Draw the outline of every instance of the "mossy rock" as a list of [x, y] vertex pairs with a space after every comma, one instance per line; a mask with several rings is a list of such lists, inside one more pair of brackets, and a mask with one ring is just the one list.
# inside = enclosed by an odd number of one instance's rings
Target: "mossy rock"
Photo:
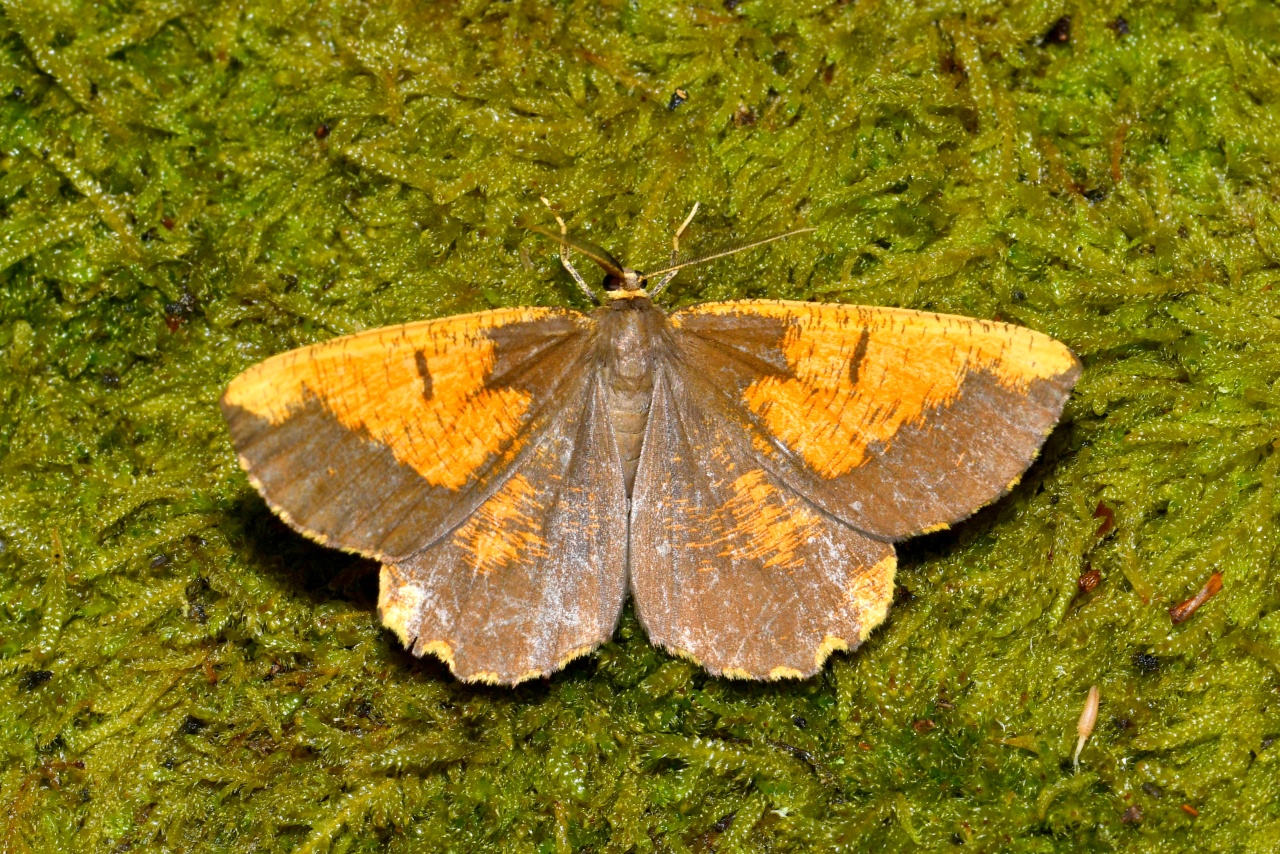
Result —
[[[3, 850], [676, 852], [971, 850], [1275, 851], [1280, 842], [1280, 633], [1276, 478], [1280, 453], [1280, 13], [1273, 2], [721, 2], [207, 3], [4, 2], [0, 6], [0, 795]], [[438, 662], [414, 660], [376, 620], [376, 565], [306, 543], [272, 516], [239, 470], [215, 402], [230, 377], [269, 354], [357, 329], [502, 305], [583, 305], [549, 241], [524, 227], [549, 221], [538, 196], [548, 196], [578, 232], [642, 269], [666, 259], [671, 232], [696, 199], [704, 208], [682, 245], [697, 251], [809, 223], [817, 232], [686, 271], [670, 294], [671, 303], [761, 295], [894, 305], [1006, 319], [1053, 334], [1080, 354], [1086, 369], [1061, 427], [1013, 494], [954, 529], [904, 546], [897, 604], [870, 642], [807, 682], [723, 682], [653, 649], [628, 613], [613, 643], [550, 679], [513, 690], [459, 685]], [[1090, 685], [1101, 688], [1100, 721], [1073, 770], [1076, 721]], [[1217, 573], [1223, 591], [1177, 626], [1167, 612]], [[1078, 578], [1091, 568], [1100, 582], [1082, 594]]]

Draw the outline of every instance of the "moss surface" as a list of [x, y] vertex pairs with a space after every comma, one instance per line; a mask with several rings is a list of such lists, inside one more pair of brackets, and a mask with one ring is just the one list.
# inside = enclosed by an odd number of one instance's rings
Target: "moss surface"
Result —
[[[888, 2], [467, 2], [454, 5], [254, 0], [223, 4], [0, 0], [0, 849], [406, 851], [1016, 850], [1277, 851], [1280, 832], [1280, 583], [1276, 572], [1280, 404], [1280, 11], [1273, 2]], [[897, 604], [873, 640], [806, 683], [725, 683], [653, 650], [628, 612], [615, 642], [551, 680], [511, 690], [462, 687], [437, 662], [413, 660], [376, 621], [376, 566], [308, 544], [275, 521], [237, 467], [215, 401], [228, 379], [247, 365], [286, 348], [381, 324], [510, 304], [582, 305], [546, 241], [520, 226], [548, 220], [536, 197], [549, 195], [576, 230], [640, 267], [664, 260], [671, 231], [695, 199], [704, 207], [685, 244], [694, 251], [809, 223], [818, 233], [687, 271], [672, 301], [767, 295], [900, 305], [1012, 320], [1059, 336], [1087, 365], [1063, 424], [1015, 493], [956, 529], [905, 546]], [[1091, 684], [1101, 687], [1100, 721], [1073, 774], [1076, 719]], [[1224, 590], [1176, 627], [1167, 612], [1217, 572]], [[1077, 579], [1092, 567], [1101, 583], [1084, 595]]]

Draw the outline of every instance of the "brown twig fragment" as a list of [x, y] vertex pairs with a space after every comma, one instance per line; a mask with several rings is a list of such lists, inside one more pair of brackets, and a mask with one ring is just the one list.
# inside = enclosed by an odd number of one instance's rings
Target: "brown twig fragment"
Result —
[[1173, 624], [1180, 624], [1192, 616], [1202, 605], [1221, 591], [1222, 587], [1222, 572], [1214, 572], [1202, 588], [1192, 597], [1170, 608], [1169, 612]]
[[1098, 687], [1095, 685], [1090, 688], [1077, 726], [1078, 740], [1073, 760], [1074, 769], [1078, 771], [1080, 755], [1096, 724], [1100, 701], [1100, 693]]

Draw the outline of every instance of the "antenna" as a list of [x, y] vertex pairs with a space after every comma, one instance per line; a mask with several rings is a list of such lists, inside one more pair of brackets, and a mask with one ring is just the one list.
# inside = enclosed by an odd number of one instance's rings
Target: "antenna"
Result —
[[[704, 255], [655, 271], [643, 274], [642, 281], [661, 276], [661, 280], [648, 292], [651, 299], [662, 291], [678, 272], [685, 267], [703, 263], [735, 254], [795, 235], [817, 231], [816, 227], [804, 227], [765, 238], [733, 246]], [[696, 205], [673, 239], [673, 246], [678, 248], [678, 239], [680, 234], [693, 218], [698, 206]]]
[[678, 271], [686, 267], [707, 262], [738, 253], [795, 235], [817, 231], [817, 227], [804, 227], [758, 240], [736, 245], [688, 260], [666, 268], [643, 274], [645, 279]]
[[606, 250], [597, 245], [579, 238], [558, 234], [551, 230], [535, 224], [529, 224], [525, 228], [550, 238], [564, 247], [579, 252], [593, 261], [607, 273], [620, 278], [624, 277], [625, 271], [620, 262]]
[[560, 261], [587, 296], [598, 304], [599, 300], [569, 261], [564, 249], [577, 251], [596, 263], [612, 278], [622, 281], [628, 293], [639, 289], [639, 283], [661, 277], [659, 281], [645, 294], [651, 298], [660, 293], [681, 269], [732, 255], [792, 236], [816, 231], [816, 227], [805, 227], [735, 245], [675, 264], [679, 249], [679, 240], [698, 212], [700, 204], [696, 202], [673, 236], [671, 266], [644, 274], [627, 269], [608, 251], [589, 241], [569, 236], [565, 222], [555, 211], [548, 199], [541, 197], [543, 204], [552, 212], [559, 226], [559, 234], [535, 224], [525, 225], [528, 229], [550, 238], [560, 245]]

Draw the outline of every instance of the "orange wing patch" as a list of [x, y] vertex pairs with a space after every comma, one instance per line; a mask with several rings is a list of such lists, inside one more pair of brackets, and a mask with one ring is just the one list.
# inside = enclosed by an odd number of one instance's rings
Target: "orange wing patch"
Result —
[[846, 474], [864, 462], [871, 444], [888, 445], [905, 425], [922, 423], [931, 412], [955, 401], [967, 376], [977, 372], [989, 372], [1003, 388], [1022, 393], [1034, 382], [1072, 372], [1077, 362], [1066, 346], [1038, 332], [1009, 324], [899, 309], [773, 301], [697, 305], [672, 317], [673, 325], [697, 315], [747, 313], [784, 320], [788, 325], [781, 345], [792, 376], [762, 376], [745, 389], [742, 399], [775, 437], [799, 454], [813, 471], [828, 480]]
[[453, 535], [453, 541], [462, 551], [471, 569], [477, 573], [484, 574], [522, 562], [541, 561], [549, 555], [548, 545], [542, 534], [544, 509], [540, 503], [544, 497], [522, 474], [516, 474], [488, 501], [483, 504]]
[[508, 324], [540, 320], [564, 312], [553, 309], [513, 308], [377, 329], [275, 356], [247, 370], [229, 385], [224, 401], [278, 425], [310, 399], [318, 400], [346, 429], [366, 432], [373, 440], [387, 447], [399, 462], [417, 471], [430, 485], [458, 491], [488, 458], [504, 449], [522, 429], [530, 406], [530, 394], [517, 388], [486, 386], [495, 364], [495, 343], [485, 332]]
[[[720, 556], [759, 561], [763, 568], [790, 571], [802, 568], [805, 560], [805, 549], [812, 540], [821, 534], [818, 517], [804, 503], [783, 493], [769, 482], [761, 469], [754, 469], [740, 475], [729, 484], [730, 495], [723, 508], [719, 509], [714, 519], [731, 520], [732, 531], [722, 538]], [[693, 543], [692, 548], [700, 548], [711, 544]]]

